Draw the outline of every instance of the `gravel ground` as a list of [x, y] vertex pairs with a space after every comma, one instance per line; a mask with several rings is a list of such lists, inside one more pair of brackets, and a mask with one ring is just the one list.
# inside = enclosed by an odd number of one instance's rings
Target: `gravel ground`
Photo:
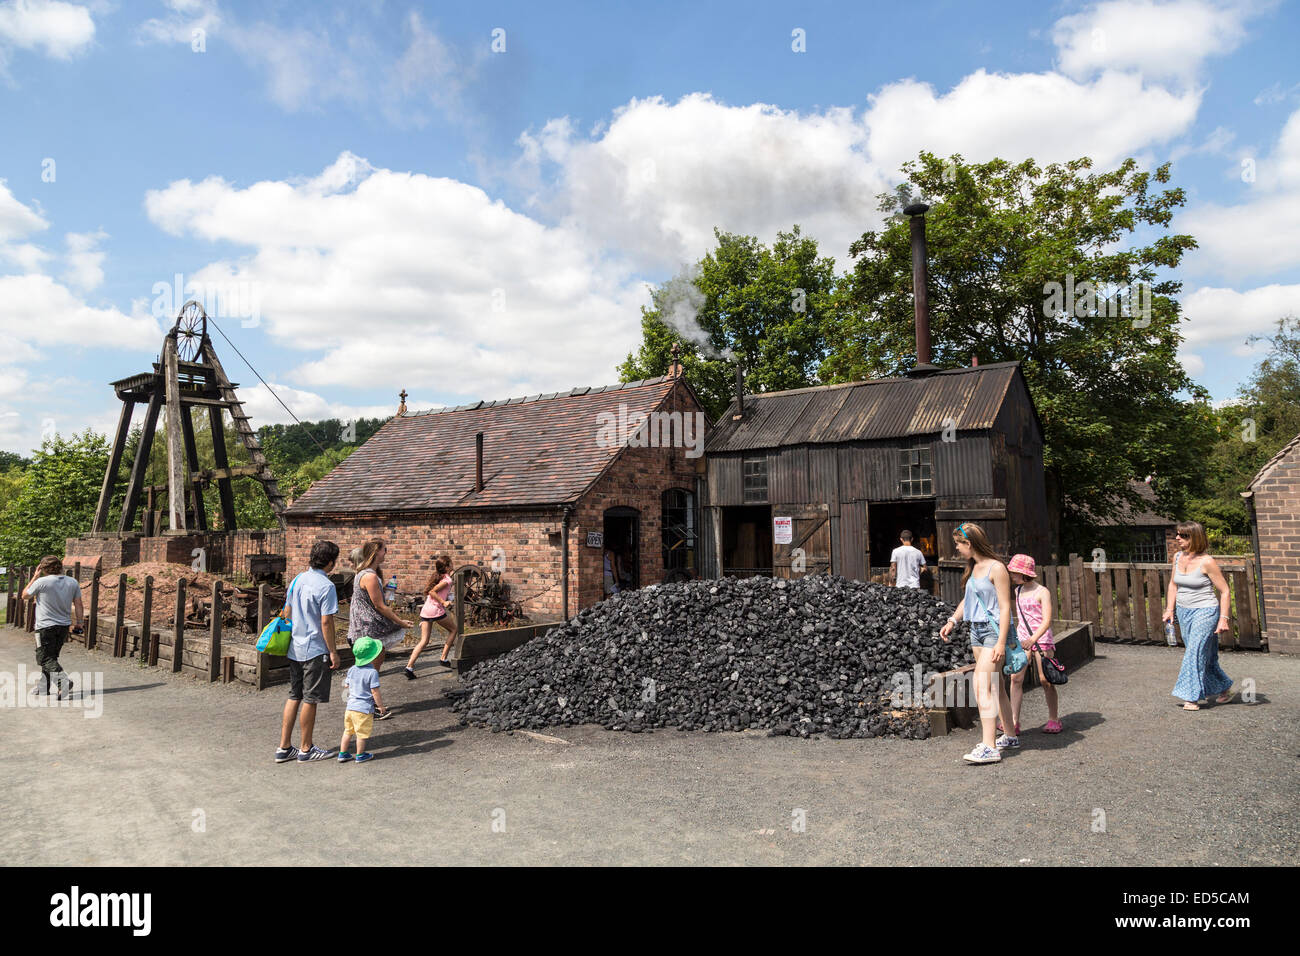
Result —
[[[1099, 645], [1099, 655], [1062, 689], [1064, 733], [1052, 738], [1035, 731], [1046, 718], [1040, 691], [1026, 696], [1023, 748], [999, 765], [968, 767], [959, 759], [977, 740], [974, 730], [928, 740], [802, 740], [751, 733], [611, 733], [592, 726], [513, 736], [459, 726], [441, 694], [455, 679], [426, 665], [418, 682], [404, 680], [399, 659], [385, 664], [382, 687], [397, 716], [377, 726], [369, 765], [273, 764], [283, 689], [258, 693], [194, 680], [71, 646], [62, 656], [66, 669], [103, 674], [102, 716], [88, 720], [84, 710], [13, 708], [0, 739], [0, 827], [6, 838], [6, 863], [75, 865], [593, 863], [837, 864], [1292, 865], [1300, 845], [1300, 658], [1226, 652], [1222, 661], [1231, 677], [1254, 679], [1260, 701], [1182, 713], [1170, 695], [1180, 656], [1162, 647]], [[0, 678], [7, 681], [34, 662], [30, 635], [0, 627]], [[337, 677], [332, 702], [321, 707], [317, 742], [337, 747], [344, 709]]]

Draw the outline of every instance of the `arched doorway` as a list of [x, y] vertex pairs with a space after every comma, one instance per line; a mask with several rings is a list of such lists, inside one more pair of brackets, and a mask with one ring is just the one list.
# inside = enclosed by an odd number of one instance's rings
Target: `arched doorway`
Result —
[[639, 510], [625, 506], [616, 506], [605, 510], [603, 517], [603, 538], [605, 547], [614, 551], [619, 558], [621, 573], [620, 588], [624, 590], [640, 588], [640, 543]]

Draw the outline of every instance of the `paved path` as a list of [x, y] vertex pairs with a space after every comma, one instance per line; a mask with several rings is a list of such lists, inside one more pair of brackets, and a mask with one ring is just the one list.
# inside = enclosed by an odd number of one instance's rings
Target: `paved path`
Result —
[[[65, 668], [103, 673], [102, 715], [5, 705], [0, 740], [0, 829], [6, 837], [5, 862], [32, 864], [496, 863], [973, 864], [1294, 864], [1300, 836], [1300, 658], [1226, 653], [1223, 666], [1234, 679], [1254, 678], [1261, 701], [1183, 713], [1169, 697], [1180, 655], [1161, 647], [1099, 645], [1100, 658], [1077, 672], [1063, 691], [1065, 733], [1053, 738], [1033, 731], [1046, 718], [1040, 691], [1026, 699], [1024, 749], [997, 766], [970, 767], [959, 760], [975, 741], [974, 730], [925, 741], [803, 741], [755, 734], [613, 733], [594, 727], [553, 729], [563, 743], [460, 727], [441, 694], [455, 679], [428, 666], [414, 683], [402, 678], [399, 662], [385, 664], [383, 691], [399, 712], [376, 727], [376, 760], [366, 765], [272, 763], [284, 690], [256, 693], [192, 680], [73, 646], [64, 651]], [[0, 682], [34, 665], [31, 636], [0, 627]], [[343, 710], [337, 677], [333, 702], [321, 708], [318, 742], [337, 748]], [[797, 809], [805, 812], [806, 831], [791, 829]]]

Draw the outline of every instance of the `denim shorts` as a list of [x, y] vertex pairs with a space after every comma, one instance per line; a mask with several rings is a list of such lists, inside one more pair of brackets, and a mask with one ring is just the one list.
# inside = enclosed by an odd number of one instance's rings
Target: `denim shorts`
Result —
[[972, 648], [993, 648], [997, 644], [999, 631], [997, 625], [990, 621], [970, 622], [970, 636]]

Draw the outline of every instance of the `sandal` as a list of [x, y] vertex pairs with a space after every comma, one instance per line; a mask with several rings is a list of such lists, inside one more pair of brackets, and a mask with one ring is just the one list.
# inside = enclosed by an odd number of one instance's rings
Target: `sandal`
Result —
[[1229, 690], [1218, 696], [1215, 699], [1216, 704], [1230, 704], [1235, 697], [1235, 692], [1230, 688]]
[[1044, 725], [1043, 732], [1049, 734], [1056, 734], [1061, 733], [1063, 729], [1060, 720], [1050, 720]]
[[1182, 709], [1185, 711], [1198, 711], [1201, 709], [1199, 704], [1192, 702], [1184, 702]]

